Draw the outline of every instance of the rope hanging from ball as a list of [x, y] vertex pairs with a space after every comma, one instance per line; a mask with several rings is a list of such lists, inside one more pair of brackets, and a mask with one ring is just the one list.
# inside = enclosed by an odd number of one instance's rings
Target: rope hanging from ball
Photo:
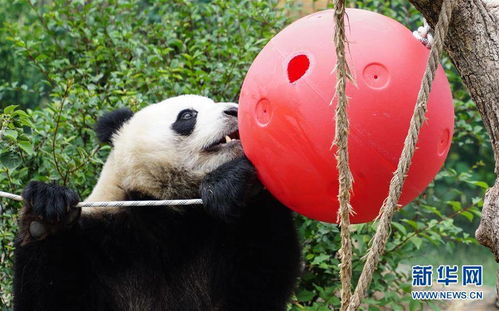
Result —
[[331, 101], [331, 105], [336, 96], [338, 100], [335, 113], [335, 136], [333, 144], [337, 146], [336, 156], [339, 182], [338, 196], [339, 204], [338, 215], [341, 232], [341, 247], [339, 251], [340, 261], [340, 279], [342, 284], [341, 291], [341, 311], [345, 311], [349, 303], [351, 295], [352, 253], [352, 247], [349, 228], [350, 224], [350, 214], [352, 210], [350, 203], [350, 196], [352, 188], [353, 179], [349, 165], [348, 146], [349, 121], [347, 115], [347, 110], [348, 100], [346, 94], [346, 81], [352, 79], [345, 55], [345, 46], [348, 44], [346, 39], [344, 23], [345, 11], [345, 0], [335, 0], [334, 22], [335, 26], [334, 37], [334, 41], [337, 57], [337, 61], [335, 69], [336, 73], [336, 80], [335, 95]]
[[[431, 87], [443, 48], [444, 41], [447, 33], [453, 9], [456, 4], [457, 0], [443, 0], [441, 9], [435, 29], [434, 42], [432, 46], [412, 117], [397, 168], [390, 182], [388, 195], [381, 208], [377, 219], [378, 225], [375, 235], [371, 240], [365, 263], [353, 295], [350, 296], [351, 289], [351, 264], [352, 260], [351, 245], [349, 230], [349, 217], [351, 210], [349, 205], [351, 184], [351, 175], [347, 164], [339, 162], [348, 161], [348, 154], [344, 155], [348, 150], [346, 145], [348, 136], [348, 120], [346, 115], [347, 99], [345, 92], [345, 80], [349, 73], [344, 52], [346, 41], [344, 30], [345, 0], [335, 0], [335, 18], [336, 32], [334, 37], [337, 56], [337, 81], [336, 91], [338, 98], [338, 106], [336, 110], [336, 136], [334, 142], [338, 146], [337, 155], [340, 187], [338, 197], [340, 204], [339, 217], [340, 215], [341, 237], [342, 245], [340, 250], [341, 266], [340, 274], [342, 285], [342, 311], [354, 311], [358, 309], [372, 280], [373, 274], [384, 251], [387, 240], [390, 234], [391, 222], [398, 203], [416, 146], [420, 130], [424, 121]], [[347, 138], [341, 139], [341, 134]]]

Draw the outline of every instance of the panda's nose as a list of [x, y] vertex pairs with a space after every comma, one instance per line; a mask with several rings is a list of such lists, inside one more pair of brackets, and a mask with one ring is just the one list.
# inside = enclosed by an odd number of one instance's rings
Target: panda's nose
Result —
[[224, 110], [224, 113], [230, 116], [236, 117], [237, 119], [238, 113], [238, 109], [237, 107], [233, 107], [231, 108], [230, 108], [226, 110]]

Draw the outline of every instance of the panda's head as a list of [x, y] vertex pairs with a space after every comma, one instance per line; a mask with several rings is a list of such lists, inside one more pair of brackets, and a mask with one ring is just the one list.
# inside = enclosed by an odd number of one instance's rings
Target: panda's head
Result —
[[96, 130], [99, 140], [112, 144], [113, 148], [108, 160], [113, 170], [103, 173], [116, 175], [121, 187], [128, 191], [136, 191], [148, 192], [152, 195], [164, 197], [170, 195], [159, 195], [158, 192], [165, 191], [164, 187], [197, 187], [196, 182], [206, 174], [222, 164], [242, 155], [242, 147], [238, 139], [237, 104], [231, 103], [216, 103], [209, 98], [193, 95], [183, 95], [165, 100], [159, 103], [148, 106], [134, 114], [129, 109], [120, 109], [107, 114], [100, 118], [96, 125]]

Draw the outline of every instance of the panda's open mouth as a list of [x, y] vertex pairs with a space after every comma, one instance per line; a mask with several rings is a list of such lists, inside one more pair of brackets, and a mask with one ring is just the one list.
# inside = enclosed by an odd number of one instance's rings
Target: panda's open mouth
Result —
[[221, 148], [226, 146], [230, 146], [239, 143], [239, 134], [238, 130], [235, 131], [227, 135], [225, 135], [221, 138], [208, 146], [204, 148], [204, 151], [211, 152], [217, 151]]

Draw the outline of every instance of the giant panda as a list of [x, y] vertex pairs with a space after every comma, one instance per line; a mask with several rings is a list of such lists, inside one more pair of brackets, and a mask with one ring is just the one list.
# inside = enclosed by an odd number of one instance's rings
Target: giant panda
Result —
[[25, 203], [21, 214], [15, 252], [14, 285], [14, 307], [16, 311], [100, 310], [173, 311], [284, 311], [292, 293], [300, 268], [300, 248], [291, 213], [258, 183], [254, 167], [244, 156], [237, 135], [237, 105], [232, 103], [216, 103], [208, 98], [192, 95], [183, 95], [150, 105], [134, 114], [130, 110], [122, 109], [106, 114], [97, 121], [96, 130], [98, 139], [113, 146], [88, 201], [143, 200], [202, 198], [203, 205], [151, 207], [91, 208], [75, 208], [79, 198], [76, 193], [62, 186], [33, 181], [29, 183], [23, 192]]

